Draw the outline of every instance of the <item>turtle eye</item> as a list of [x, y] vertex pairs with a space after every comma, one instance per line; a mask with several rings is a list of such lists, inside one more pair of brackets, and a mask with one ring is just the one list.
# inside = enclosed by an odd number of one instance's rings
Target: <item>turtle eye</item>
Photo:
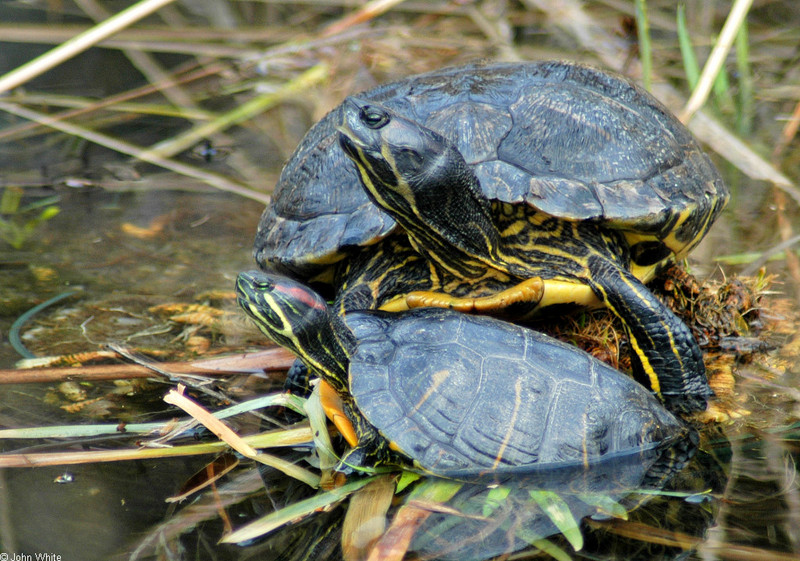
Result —
[[360, 111], [359, 118], [366, 126], [372, 129], [379, 129], [386, 125], [389, 121], [389, 116], [385, 111], [371, 106], [365, 106]]
[[272, 280], [263, 278], [256, 278], [253, 283], [256, 288], [263, 291], [271, 290], [274, 286], [274, 282]]

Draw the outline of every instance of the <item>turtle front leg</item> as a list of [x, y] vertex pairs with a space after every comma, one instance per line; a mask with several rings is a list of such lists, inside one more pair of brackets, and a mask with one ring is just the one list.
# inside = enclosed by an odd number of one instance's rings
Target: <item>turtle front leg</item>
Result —
[[319, 386], [321, 403], [326, 415], [351, 447], [342, 457], [334, 470], [344, 475], [349, 475], [357, 471], [361, 467], [372, 467], [389, 464], [394, 465], [404, 465], [410, 463], [404, 461], [392, 450], [391, 446], [367, 420], [360, 414], [351, 400], [342, 398], [325, 380], [321, 380]]
[[370, 468], [388, 465], [398, 466], [410, 464], [410, 462], [402, 462], [391, 449], [388, 442], [382, 437], [370, 425], [371, 430], [360, 436], [358, 445], [350, 449], [343, 455], [334, 471], [347, 476], [357, 472], [359, 468]]
[[599, 256], [590, 256], [587, 263], [590, 274], [585, 280], [601, 300], [624, 322], [634, 354], [634, 366], [648, 377], [652, 389], [660, 396], [668, 408], [682, 412], [689, 413], [705, 410], [708, 398], [714, 395], [708, 384], [702, 354], [690, 330], [671, 310], [654, 296], [635, 276], [612, 261]]

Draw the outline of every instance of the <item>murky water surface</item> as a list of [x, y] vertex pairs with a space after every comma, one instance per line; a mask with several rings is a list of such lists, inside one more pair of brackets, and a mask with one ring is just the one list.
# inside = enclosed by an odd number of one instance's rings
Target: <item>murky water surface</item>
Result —
[[[768, 354], [735, 364], [736, 396], [733, 421], [701, 427], [697, 448], [692, 439], [681, 439], [664, 448], [616, 458], [585, 471], [582, 466], [475, 483], [417, 481], [396, 502], [392, 515], [406, 505], [394, 538], [408, 547], [410, 559], [482, 559], [522, 550], [515, 558], [683, 560], [800, 560], [800, 495], [797, 466], [800, 455], [800, 371], [797, 329], [797, 303], [784, 296], [795, 289], [778, 277], [762, 318], [773, 348]], [[8, 338], [13, 323], [32, 307], [68, 291], [72, 294], [28, 320], [21, 330], [21, 342], [34, 356], [45, 356], [101, 350], [108, 342], [139, 350], [155, 361], [184, 361], [221, 352], [239, 353], [264, 341], [239, 313], [232, 292], [236, 273], [252, 267], [251, 247], [262, 204], [229, 195], [173, 192], [153, 168], [143, 172], [104, 149], [75, 140], [23, 135], [19, 141], [0, 143], [1, 194], [8, 185], [44, 185], [24, 188], [23, 207], [56, 195], [59, 214], [27, 232], [17, 250], [0, 239], [0, 369], [11, 369], [21, 357]], [[264, 514], [313, 495], [317, 492], [276, 470], [245, 462], [208, 489], [183, 502], [168, 503], [211, 456], [0, 469], [0, 551], [26, 561], [44, 553], [63, 561], [119, 559], [276, 560], [341, 559], [343, 535], [350, 560], [372, 519], [353, 532], [343, 520], [347, 502], [317, 508], [315, 514], [244, 546], [217, 544], [226, 533]], [[161, 399], [173, 383], [130, 381], [0, 384], [0, 429], [98, 423], [130, 423], [169, 419], [177, 412]], [[742, 179], [729, 165], [718, 162], [735, 195], [730, 206], [692, 257], [693, 270], [701, 277], [715, 270], [714, 257], [769, 247], [775, 220], [771, 187]], [[219, 155], [226, 174], [268, 186], [275, 182], [251, 178], [276, 173], [312, 120], [307, 107], [285, 103], [256, 126], [230, 130], [231, 166]], [[133, 72], [120, 52], [93, 49], [81, 65], [66, 64], [49, 74], [51, 91], [103, 96], [117, 91]], [[66, 442], [58, 439], [0, 439], [0, 452], [77, 452], [135, 446], [137, 437], [115, 436]], [[187, 124], [157, 116], [116, 122], [110, 133], [145, 147], [169, 137]], [[242, 374], [220, 382], [228, 393], [245, 398], [281, 388], [280, 380]], [[383, 44], [372, 35], [378, 50], [348, 43], [345, 59], [356, 54], [377, 67], [404, 41]], [[356, 84], [333, 69], [327, 106]], [[104, 185], [148, 190], [135, 193], [64, 185], [72, 175]], [[291, 7], [285, 9], [299, 25], [283, 30], [291, 40], [308, 33], [309, 23]], [[447, 46], [417, 47], [412, 33], [412, 59], [445, 56]], [[25, 45], [18, 52], [3, 42], [5, 65], [32, 58]], [[361, 496], [361, 503], [375, 503], [386, 483], [378, 477]], [[231, 422], [244, 435], [264, 429], [262, 420]], [[275, 452], [303, 466], [308, 447]], [[754, 137], [752, 143], [770, 147], [779, 133]], [[237, 151], [248, 152], [249, 169], [234, 163]], [[20, 229], [37, 212], [11, 218]], [[298, 420], [279, 410], [272, 413], [279, 423]], [[3, 128], [25, 123], [2, 113]], [[202, 150], [193, 165], [213, 167]], [[774, 126], [783, 121], [765, 110], [763, 120]], [[543, 42], [545, 28], [535, 24], [534, 42]], [[204, 441], [209, 435], [198, 430], [189, 441]], [[195, 181], [170, 178], [183, 188]], [[212, 99], [226, 108], [238, 102]], [[558, 30], [559, 54], [566, 43]], [[493, 48], [476, 57], [494, 58]], [[781, 88], [764, 88], [770, 98]], [[48, 88], [36, 81], [30, 91]], [[0, 11], [4, 22], [16, 15]], [[100, 76], [84, 78], [87, 68]], [[790, 114], [795, 98], [781, 112]], [[765, 62], [764, 74], [775, 70]], [[416, 71], [412, 63], [401, 73]]]
[[[21, 358], [11, 346], [7, 336], [12, 322], [29, 307], [65, 291], [76, 290], [75, 295], [36, 316], [23, 330], [22, 343], [39, 356], [98, 349], [109, 341], [129, 346], [163, 351], [184, 346], [180, 327], [170, 326], [165, 316], [147, 311], [156, 304], [205, 302], [209, 292], [221, 292], [218, 308], [236, 310], [231, 295], [236, 272], [250, 266], [252, 236], [263, 205], [228, 196], [154, 192], [138, 194], [64, 191], [59, 201], [60, 214], [47, 223], [18, 251], [4, 244], [0, 259], [0, 368], [10, 368]], [[176, 492], [187, 478], [205, 463], [205, 459], [103, 464], [2, 471], [0, 477], [3, 524], [0, 540], [8, 551], [58, 553], [65, 559], [105, 559], [112, 552], [121, 551], [151, 525], [161, 521], [169, 510], [164, 498]], [[4, 427], [40, 426], [117, 420], [140, 421], [156, 417], [168, 407], [159, 400], [167, 385], [155, 385], [132, 398], [111, 383], [75, 384], [76, 397], [62, 384], [0, 385], [0, 424]], [[101, 395], [105, 399], [68, 412], [64, 408], [71, 403], [90, 402]], [[25, 445], [19, 441], [4, 441], [0, 446], [5, 451]], [[64, 448], [46, 446], [39, 440], [31, 450], [42, 451]], [[223, 336], [206, 329], [204, 336], [218, 343]], [[66, 473], [73, 481], [61, 484]]]
[[[542, 487], [541, 480], [519, 477], [490, 485], [465, 485], [454, 493], [447, 504], [470, 517], [454, 517], [446, 512], [428, 512], [410, 548], [420, 555], [442, 558], [479, 559], [522, 548], [546, 535], [575, 558], [610, 559], [623, 558], [678, 559], [690, 552], [688, 558], [759, 559], [797, 556], [800, 509], [796, 479], [798, 364], [782, 360], [780, 348], [766, 358], [736, 367], [742, 419], [702, 430], [699, 450], [687, 465], [673, 456], [628, 458], [590, 471], [551, 475], [547, 486], [561, 492], [574, 518], [592, 515], [582, 527], [583, 549], [575, 553], [531, 491]], [[153, 311], [155, 305], [212, 301], [235, 319], [218, 331], [200, 330], [214, 349], [244, 345], [245, 332], [229, 294], [237, 271], [251, 267], [251, 242], [262, 205], [226, 195], [153, 192], [137, 194], [64, 191], [58, 203], [62, 213], [41, 227], [19, 251], [5, 247], [0, 265], [0, 326], [4, 335], [0, 350], [0, 367], [11, 368], [19, 357], [6, 338], [11, 323], [26, 309], [67, 289], [79, 292], [36, 316], [23, 328], [22, 341], [37, 356], [96, 349], [107, 342], [168, 352], [183, 348], [186, 334]], [[10, 552], [59, 552], [63, 559], [127, 558], [138, 546], [146, 559], [154, 549], [139, 541], [159, 523], [175, 519], [182, 507], [164, 503], [208, 459], [196, 458], [3, 470], [0, 474], [0, 539]], [[82, 399], [103, 395], [106, 401], [70, 411], [68, 389], [56, 384], [0, 385], [0, 425], [13, 427], [159, 418], [167, 408], [159, 399], [167, 385], [145, 388], [134, 399], [124, 392], [115, 399], [108, 383], [84, 384]], [[331, 544], [337, 544], [342, 506], [245, 548], [214, 545], [222, 530], [219, 515], [213, 508], [206, 524], [179, 543], [201, 559], [230, 559], [283, 552], [288, 560], [307, 552], [313, 537], [332, 535]], [[228, 511], [235, 527], [259, 513], [309, 494], [307, 489], [264, 469], [263, 483], [250, 468], [223, 484], [257, 495]], [[642, 504], [624, 524], [600, 515], [589, 495], [610, 497], [627, 507]], [[63, 449], [63, 445], [11, 440], [0, 444], [5, 452], [28, 444], [30, 452]], [[329, 543], [323, 540], [314, 554], [325, 557]], [[648, 487], [662, 490], [653, 495], [630, 494]]]

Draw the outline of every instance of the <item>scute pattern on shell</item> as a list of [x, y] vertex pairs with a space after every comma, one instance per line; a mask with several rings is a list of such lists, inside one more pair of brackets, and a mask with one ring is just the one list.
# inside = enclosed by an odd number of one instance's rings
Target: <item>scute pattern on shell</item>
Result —
[[358, 311], [344, 317], [357, 342], [350, 363], [350, 388], [360, 412], [389, 440], [393, 442], [423, 468], [444, 475], [477, 473], [485, 469], [540, 465], [561, 465], [609, 455], [629, 453], [679, 434], [682, 426], [647, 390], [629, 378], [575, 348], [530, 330], [480, 316], [469, 316], [442, 309], [418, 309], [402, 316]]
[[[525, 203], [555, 216], [573, 220], [594, 220], [614, 227], [666, 237], [675, 226], [678, 214], [689, 212], [676, 239], [690, 243], [723, 206], [729, 194], [717, 172], [686, 129], [656, 99], [627, 79], [572, 62], [531, 62], [450, 68], [412, 77], [359, 94], [420, 123], [454, 141], [476, 173], [487, 197], [511, 203]], [[311, 129], [285, 167], [274, 192], [274, 203], [265, 210], [257, 233], [254, 251], [257, 263], [285, 273], [308, 277], [345, 256], [348, 248], [376, 243], [395, 229], [394, 220], [370, 203], [359, 182], [355, 169], [337, 144], [338, 112], [336, 108]]]

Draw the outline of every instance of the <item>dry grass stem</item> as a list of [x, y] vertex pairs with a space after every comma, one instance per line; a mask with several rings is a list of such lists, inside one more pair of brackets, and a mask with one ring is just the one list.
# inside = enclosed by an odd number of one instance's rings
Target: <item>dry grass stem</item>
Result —
[[28, 119], [77, 137], [83, 138], [121, 153], [136, 157], [148, 162], [165, 168], [180, 174], [195, 178], [221, 190], [233, 193], [264, 203], [269, 202], [270, 197], [252, 189], [246, 185], [216, 173], [204, 170], [178, 161], [160, 157], [156, 155], [147, 155], [140, 157], [146, 150], [122, 140], [108, 136], [65, 121], [55, 119], [48, 115], [10, 103], [0, 101], [0, 110]]
[[164, 401], [182, 409], [235, 450], [246, 457], [279, 470], [313, 487], [318, 487], [320, 477], [311, 472], [292, 463], [271, 455], [262, 452], [258, 452], [224, 423], [199, 404], [182, 394], [180, 389], [171, 391], [164, 397]]
[[177, 390], [170, 390], [164, 398], [165, 402], [180, 408], [192, 417], [198, 421], [209, 430], [239, 453], [246, 457], [254, 457], [258, 452], [245, 442], [224, 423], [195, 401], [183, 395], [180, 385]]
[[[147, 53], [133, 49], [124, 49], [123, 52], [148, 81], [153, 84], [165, 84], [160, 90], [171, 103], [177, 106], [181, 106], [191, 109], [198, 108], [191, 97], [178, 86], [170, 83], [169, 75], [153, 57]], [[111, 14], [94, 0], [75, 0], [76, 4], [95, 21], [101, 21], [111, 17]]]
[[753, 0], [736, 0], [726, 21], [719, 37], [703, 69], [697, 86], [679, 116], [680, 120], [686, 124], [692, 117], [705, 103], [709, 93], [740, 28], [745, 19]]
[[257, 96], [246, 103], [219, 117], [211, 122], [201, 124], [183, 134], [162, 142], [148, 149], [137, 154], [137, 158], [147, 161], [169, 157], [188, 148], [209, 137], [238, 123], [248, 120], [287, 99], [317, 85], [327, 76], [328, 68], [326, 64], [318, 64], [286, 84], [277, 91]]
[[[229, 445], [221, 440], [214, 442], [149, 448], [41, 453], [8, 453], [0, 454], [0, 468], [17, 468], [82, 464], [100, 462], [108, 462], [180, 457], [210, 454], [216, 454], [229, 449]], [[310, 426], [288, 430], [276, 431], [244, 437], [243, 441], [251, 447], [260, 448], [294, 446], [311, 443], [312, 439]]]
[[16, 88], [57, 65], [69, 59], [91, 47], [108, 37], [174, 1], [175, 0], [142, 0], [136, 4], [122, 11], [100, 24], [75, 37], [43, 55], [12, 71], [0, 78], [0, 93]]
[[397, 6], [405, 0], [371, 0], [351, 15], [345, 17], [340, 20], [329, 25], [327, 29], [322, 32], [321, 36], [324, 37], [335, 35], [355, 25], [369, 21]]

